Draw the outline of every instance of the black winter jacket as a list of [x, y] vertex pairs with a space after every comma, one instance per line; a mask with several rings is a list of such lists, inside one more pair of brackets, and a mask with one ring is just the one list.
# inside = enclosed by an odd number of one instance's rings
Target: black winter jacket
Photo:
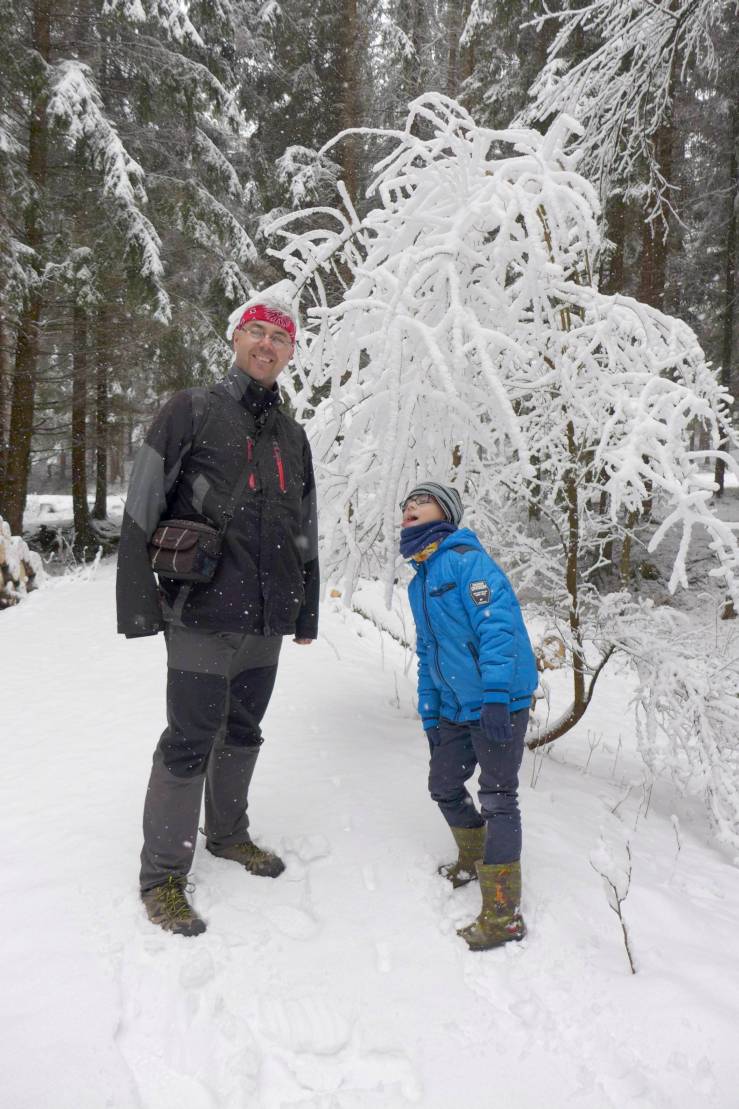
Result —
[[[278, 390], [267, 390], [234, 366], [224, 381], [210, 389], [186, 389], [174, 395], [156, 417], [137, 456], [130, 479], [119, 549], [117, 583], [118, 631], [128, 637], [151, 635], [163, 629], [166, 621], [209, 630], [316, 637], [319, 587], [316, 500], [310, 447], [303, 428], [282, 410]], [[212, 583], [157, 581], [149, 562], [148, 543], [161, 518], [185, 518], [219, 525], [233, 487], [245, 464], [249, 466], [249, 479], [226, 533], [221, 558]]]

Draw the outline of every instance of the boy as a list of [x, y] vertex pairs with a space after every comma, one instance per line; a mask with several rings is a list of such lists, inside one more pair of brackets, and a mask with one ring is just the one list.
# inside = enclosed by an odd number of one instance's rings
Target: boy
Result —
[[[520, 911], [521, 881], [521, 824], [517, 788], [531, 699], [538, 682], [534, 656], [512, 586], [471, 530], [458, 528], [464, 509], [456, 489], [430, 481], [414, 486], [402, 504], [401, 555], [410, 560], [417, 573], [408, 590], [417, 632], [418, 676], [418, 707], [430, 746], [429, 791], [447, 821], [458, 846], [457, 862], [439, 869], [457, 888], [479, 877], [483, 908], [475, 922], [458, 931], [472, 950], [485, 950], [525, 936], [525, 926]], [[465, 786], [479, 763], [479, 814]]]

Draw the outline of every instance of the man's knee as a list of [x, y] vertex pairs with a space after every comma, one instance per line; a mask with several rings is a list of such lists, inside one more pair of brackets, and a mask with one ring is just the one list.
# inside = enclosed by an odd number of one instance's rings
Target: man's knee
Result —
[[230, 686], [230, 704], [225, 742], [226, 746], [250, 747], [259, 746], [263, 741], [260, 724], [268, 706], [274, 686], [277, 669], [276, 665], [246, 670], [232, 678]]
[[169, 725], [161, 737], [158, 749], [165, 767], [176, 777], [192, 777], [204, 773], [215, 738], [223, 722], [226, 697], [226, 679], [216, 675], [195, 673], [170, 669], [168, 673], [167, 704]]

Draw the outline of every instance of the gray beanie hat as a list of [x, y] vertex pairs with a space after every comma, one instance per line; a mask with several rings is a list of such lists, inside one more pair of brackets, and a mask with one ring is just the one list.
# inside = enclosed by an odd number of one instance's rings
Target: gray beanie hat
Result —
[[431, 495], [439, 504], [447, 520], [457, 526], [460, 522], [464, 511], [460, 495], [455, 488], [434, 482], [426, 482], [415, 485], [406, 496], [406, 501], [419, 493], [426, 493]]

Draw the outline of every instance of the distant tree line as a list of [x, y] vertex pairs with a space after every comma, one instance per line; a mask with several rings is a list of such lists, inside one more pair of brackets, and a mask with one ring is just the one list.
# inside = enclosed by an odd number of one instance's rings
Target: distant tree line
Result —
[[690, 323], [727, 384], [736, 393], [737, 40], [737, 0], [602, 0], [546, 6], [535, 0], [288, 0], [266, 4], [255, 0], [0, 0], [0, 195], [0, 513], [19, 534], [28, 486], [72, 489], [78, 546], [94, 549], [94, 518], [104, 518], [108, 485], [123, 481], [134, 432], [164, 396], [178, 387], [209, 380], [229, 363], [222, 330], [229, 311], [259, 285], [283, 276], [260, 230], [274, 215], [332, 201], [340, 178], [360, 213], [373, 165], [384, 152], [359, 131], [320, 154], [329, 138], [343, 129], [402, 126], [409, 100], [432, 89], [459, 99], [482, 125], [503, 128], [516, 121], [544, 128], [556, 112], [567, 111], [584, 125], [585, 172], [599, 189], [610, 248], [599, 261], [601, 290], [627, 292]]

